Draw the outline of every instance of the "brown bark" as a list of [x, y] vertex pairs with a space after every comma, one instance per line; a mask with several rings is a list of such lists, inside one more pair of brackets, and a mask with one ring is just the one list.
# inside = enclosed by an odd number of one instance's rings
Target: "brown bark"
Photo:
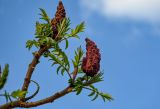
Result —
[[29, 86], [32, 75], [34, 70], [36, 66], [39, 62], [40, 57], [42, 56], [44, 52], [49, 48], [45, 47], [42, 47], [44, 48], [40, 48], [39, 51], [34, 54], [34, 57], [31, 63], [30, 63], [26, 74], [22, 88], [22, 91], [27, 91]]
[[0, 105], [0, 109], [9, 109], [17, 107], [26, 108], [35, 107], [45, 104], [54, 102], [54, 100], [55, 100], [63, 96], [64, 96], [69, 93], [72, 92], [72, 87], [68, 87], [63, 90], [59, 92], [58, 92], [51, 96], [41, 100], [33, 102], [30, 102], [16, 101], [5, 104], [1, 106]]

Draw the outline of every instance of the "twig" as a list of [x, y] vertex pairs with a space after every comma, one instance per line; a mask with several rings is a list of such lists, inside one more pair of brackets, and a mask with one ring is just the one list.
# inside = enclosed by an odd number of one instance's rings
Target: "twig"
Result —
[[71, 75], [67, 69], [67, 73], [70, 79], [72, 79]]
[[45, 104], [50, 103], [55, 101], [53, 100], [55, 100], [71, 92], [72, 92], [72, 90], [73, 88], [69, 86], [70, 87], [68, 87], [61, 91], [56, 93], [53, 95], [44, 99], [38, 101], [32, 102], [27, 102], [19, 101], [15, 101], [5, 104], [1, 106], [0, 105], [0, 109], [8, 109], [17, 107], [26, 108], [35, 107]]
[[34, 83], [35, 83], [37, 87], [37, 91], [36, 89], [35, 93], [28, 97], [23, 100], [26, 101], [27, 101], [33, 98], [38, 94], [40, 87], [38, 83], [32, 80], [30, 81]]
[[[39, 62], [40, 57], [42, 56], [44, 52], [49, 48], [47, 47], [43, 47], [41, 48], [40, 48], [38, 52], [36, 52], [32, 61], [29, 65], [28, 70], [26, 74], [22, 88], [22, 91], [27, 91], [29, 86], [32, 75], [34, 70], [36, 66]], [[23, 100], [22, 98], [21, 100]]]
[[75, 81], [78, 71], [78, 67], [75, 67], [73, 73], [73, 83]]
[[97, 92], [98, 94], [99, 92], [93, 89], [86, 87], [82, 87], [85, 89]]
[[66, 71], [70, 79], [72, 79], [71, 75], [69, 71], [63, 64], [59, 63]]

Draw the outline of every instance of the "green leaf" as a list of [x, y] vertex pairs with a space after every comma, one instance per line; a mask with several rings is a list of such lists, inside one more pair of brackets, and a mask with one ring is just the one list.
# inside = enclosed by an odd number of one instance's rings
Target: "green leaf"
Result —
[[52, 25], [49, 23], [50, 24], [46, 23], [41, 24], [38, 22], [36, 22], [36, 30], [35, 34], [36, 36], [34, 37], [39, 38], [38, 42], [40, 43], [41, 42], [43, 44], [42, 42], [45, 40], [48, 40], [49, 38], [49, 41], [54, 40], [50, 37], [53, 35]]
[[76, 95], [79, 95], [82, 91], [82, 87], [79, 87], [77, 90], [77, 91]]
[[54, 66], [54, 65], [59, 63], [55, 62], [57, 61], [53, 62], [52, 66]]
[[65, 44], [66, 42], [65, 49], [67, 49], [69, 45], [69, 43], [67, 39], [66, 38], [65, 40]]
[[27, 92], [28, 91], [22, 91], [19, 89], [17, 90], [12, 92], [11, 95], [13, 98], [19, 98], [24, 97]]
[[61, 71], [61, 74], [64, 75], [64, 73], [66, 70], [64, 67]]
[[7, 103], [8, 101], [9, 100], [7, 91], [5, 89], [5, 94], [4, 95]]
[[88, 86], [94, 90], [96, 90], [96, 89], [92, 84]]
[[70, 37], [78, 37], [77, 34], [84, 31], [85, 27], [85, 23], [83, 21], [82, 23], [76, 26], [76, 28], [71, 30], [71, 34]]
[[100, 93], [101, 96], [104, 101], [105, 101], [105, 99], [109, 101], [113, 100], [112, 96], [110, 94], [104, 93]]
[[40, 19], [42, 19], [48, 22], [49, 24], [50, 20], [47, 14], [44, 9], [40, 8], [41, 13], [39, 14], [43, 17]]
[[78, 66], [76, 62], [73, 60], [72, 61], [72, 62], [74, 66], [74, 67]]
[[60, 64], [62, 64], [62, 62], [52, 54], [49, 54], [49, 55], [51, 58], [53, 60]]
[[0, 90], [3, 88], [6, 83], [8, 77], [9, 71], [9, 66], [10, 65], [6, 64], [4, 69], [2, 73], [3, 74], [0, 74], [1, 75], [0, 80]]
[[82, 87], [84, 88], [91, 91], [92, 92], [88, 95], [89, 97], [93, 96], [95, 97], [91, 100], [93, 101], [99, 97], [97, 96], [101, 96], [101, 97], [103, 100], [104, 101], [108, 100], [109, 101], [113, 100], [112, 96], [106, 93], [99, 92], [99, 90], [92, 85], [90, 85], [86, 87]]
[[57, 71], [57, 75], [62, 66], [59, 66], [57, 69], [56, 73]]
[[81, 66], [80, 65], [80, 64], [82, 57], [84, 53], [81, 47], [81, 45], [78, 49], [77, 47], [77, 51], [75, 51], [74, 61], [73, 59], [72, 62], [75, 67]]
[[35, 40], [28, 40], [26, 43], [26, 48], [28, 48], [29, 50], [33, 47], [32, 46], [38, 47], [37, 48], [41, 45]]
[[69, 18], [65, 18], [61, 21], [63, 22], [61, 22], [57, 25], [58, 27], [58, 32], [57, 36], [61, 39], [63, 39], [67, 34], [67, 33], [70, 29], [69, 25], [70, 27], [70, 19]]
[[72, 78], [71, 77], [68, 81], [69, 84], [72, 84], [73, 82]]
[[85, 84], [91, 84], [103, 81], [103, 76], [102, 78], [103, 74], [104, 73], [100, 72], [98, 74], [88, 80]]
[[97, 99], [99, 94], [97, 92], [95, 96], [92, 100], [93, 101]]
[[78, 72], [79, 74], [83, 73], [84, 74], [84, 72], [83, 72], [81, 66], [79, 69], [78, 67]]
[[93, 91], [87, 96], [93, 96], [95, 93], [95, 91]]
[[83, 32], [85, 28], [85, 23], [83, 22], [77, 26], [75, 30], [76, 33]]
[[105, 97], [101, 96], [104, 102], [106, 101]]
[[[89, 97], [94, 96], [94, 98], [92, 100], [93, 101], [98, 98], [98, 96], [101, 96], [102, 99], [103, 99], [104, 102], [107, 100], [109, 101], [113, 100], [112, 96], [106, 93], [99, 92], [98, 89], [93, 86], [93, 85], [89, 85], [90, 88], [87, 87], [84, 87], [86, 89], [90, 90], [92, 92], [88, 95]], [[95, 95], [95, 96], [94, 96]]]
[[43, 25], [41, 24], [37, 21], [36, 24], [36, 33], [35, 34], [37, 35], [36, 39], [37, 38], [42, 34]]
[[11, 97], [8, 92], [8, 98], [10, 101], [11, 103], [12, 101]]
[[[69, 72], [70, 66], [70, 64], [67, 56], [65, 52], [62, 51], [62, 49], [60, 49], [59, 45], [55, 45], [57, 46], [53, 48], [55, 49], [53, 50], [52, 51], [49, 55], [51, 59], [51, 60], [56, 61], [53, 63], [57, 62], [55, 63], [60, 65], [59, 66], [61, 66], [62, 70], [61, 68], [61, 74], [63, 75], [65, 71], [68, 72]], [[56, 70], [58, 71], [57, 74], [59, 72], [60, 68], [60, 67]]]

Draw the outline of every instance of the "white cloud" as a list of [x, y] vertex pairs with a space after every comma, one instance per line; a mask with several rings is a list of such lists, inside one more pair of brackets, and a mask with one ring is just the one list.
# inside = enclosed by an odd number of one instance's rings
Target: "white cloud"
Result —
[[87, 10], [91, 11], [95, 11], [104, 15], [107, 17], [116, 18], [125, 18], [129, 19], [145, 21], [149, 22], [158, 23], [156, 22], [160, 23], [160, 0], [79, 0], [81, 1], [81, 5]]

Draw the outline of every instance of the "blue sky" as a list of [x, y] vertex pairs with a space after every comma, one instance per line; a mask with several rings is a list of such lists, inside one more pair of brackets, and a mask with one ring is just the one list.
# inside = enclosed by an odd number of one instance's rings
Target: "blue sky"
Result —
[[[73, 108], [82, 109], [98, 109], [96, 108], [105, 109], [160, 109], [160, 104], [159, 100], [160, 96], [160, 65], [160, 13], [159, 15], [160, 7], [160, 0], [123, 0], [119, 1], [115, 0], [73, 0], [65, 1], [63, 0], [67, 14], [70, 18], [72, 23], [71, 26], [74, 27], [82, 21], [86, 21], [86, 31], [81, 36], [81, 40], [71, 40], [70, 46], [67, 52], [71, 58], [73, 57], [74, 49], [80, 45], [86, 46], [84, 42], [85, 37], [89, 37], [96, 42], [101, 51], [102, 58], [101, 63], [101, 69], [104, 70], [104, 81], [95, 85], [102, 91], [110, 93], [114, 97], [115, 101], [104, 103], [100, 98], [92, 103], [88, 96], [87, 98], [88, 91], [84, 91], [80, 96], [77, 96], [73, 93], [66, 96], [58, 100], [51, 104], [47, 104], [33, 109], [48, 109], [52, 108], [63, 109], [75, 109]], [[34, 39], [35, 23], [38, 19], [39, 8], [43, 8], [47, 11], [48, 15], [52, 18], [55, 12], [58, 1], [59, 0], [0, 0], [0, 36], [1, 40], [0, 47], [0, 63], [3, 67], [5, 63], [9, 63], [10, 67], [10, 75], [5, 89], [8, 91], [12, 91], [21, 88], [28, 65], [32, 58], [32, 51], [28, 51], [25, 47], [25, 42], [30, 39]], [[59, 90], [63, 89], [67, 84], [67, 75], [64, 76], [56, 75], [55, 68], [51, 68], [50, 64], [47, 59], [41, 58], [41, 64], [38, 65], [33, 76], [33, 80], [37, 81], [41, 86], [40, 93], [32, 100], [34, 101], [48, 96]], [[35, 86], [31, 83], [29, 94], [35, 90]], [[0, 103], [5, 102], [0, 97]]]

